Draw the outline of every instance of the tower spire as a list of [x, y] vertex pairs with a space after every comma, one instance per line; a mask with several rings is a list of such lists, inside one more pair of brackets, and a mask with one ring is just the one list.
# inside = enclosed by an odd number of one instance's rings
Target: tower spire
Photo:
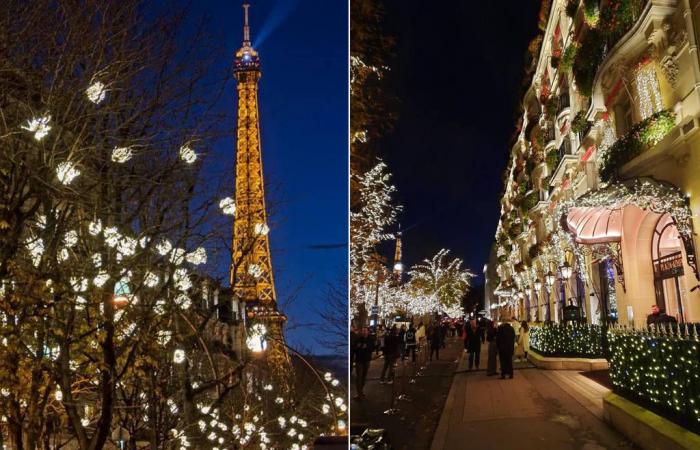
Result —
[[243, 3], [244, 13], [243, 46], [247, 45], [250, 46], [250, 35], [249, 18], [249, 14], [248, 16], [250, 4], [246, 2]]

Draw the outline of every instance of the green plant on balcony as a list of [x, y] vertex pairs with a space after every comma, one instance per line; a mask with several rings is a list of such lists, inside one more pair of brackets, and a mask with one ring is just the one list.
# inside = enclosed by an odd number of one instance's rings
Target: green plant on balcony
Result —
[[585, 110], [580, 110], [576, 115], [572, 121], [571, 126], [571, 130], [576, 133], [579, 134], [586, 131], [589, 126], [589, 123], [586, 118], [587, 114]]
[[557, 149], [551, 149], [546, 155], [546, 163], [550, 173], [554, 171], [558, 165], [559, 163], [560, 158], [559, 153]]
[[584, 0], [584, 20], [589, 27], [594, 28], [598, 25], [600, 19], [600, 15], [599, 0]]
[[602, 58], [605, 42], [603, 35], [598, 29], [589, 29], [581, 41], [580, 46], [576, 53], [572, 69], [574, 77], [580, 93], [587, 97], [591, 96], [595, 76]]
[[539, 194], [537, 190], [533, 190], [526, 195], [523, 199], [521, 206], [521, 212], [526, 213], [531, 209], [538, 203], [539, 199]]
[[575, 59], [578, 52], [579, 47], [578, 43], [574, 41], [566, 47], [564, 51], [558, 66], [559, 70], [564, 71], [568, 71], [572, 69], [574, 64]]
[[608, 48], [612, 48], [623, 35], [629, 31], [640, 16], [644, 6], [648, 0], [608, 0], [607, 5], [600, 11], [600, 24], [607, 39]]
[[635, 125], [629, 132], [612, 144], [604, 154], [602, 158], [602, 163], [599, 171], [601, 179], [606, 182], [616, 179], [622, 166], [658, 143], [675, 127], [675, 114], [669, 110], [662, 110]]
[[551, 96], [544, 102], [544, 112], [546, 121], [551, 121], [555, 118], [557, 113], [558, 104], [557, 97]]
[[503, 254], [498, 256], [498, 261], [501, 265], [502, 264], [506, 262], [508, 258], [507, 255]]

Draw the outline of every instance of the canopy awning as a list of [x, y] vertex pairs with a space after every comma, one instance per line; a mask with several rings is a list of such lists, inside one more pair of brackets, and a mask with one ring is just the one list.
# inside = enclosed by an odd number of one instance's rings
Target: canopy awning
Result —
[[572, 207], [565, 218], [568, 229], [573, 235], [576, 242], [582, 244], [596, 244], [614, 242], [620, 242], [622, 234], [622, 223], [623, 209], [610, 209], [603, 207]]

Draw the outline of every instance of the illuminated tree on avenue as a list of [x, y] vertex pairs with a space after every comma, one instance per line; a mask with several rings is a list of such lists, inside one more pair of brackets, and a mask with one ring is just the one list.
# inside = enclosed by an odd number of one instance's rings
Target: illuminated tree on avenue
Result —
[[225, 311], [216, 300], [225, 289], [208, 274], [220, 258], [230, 258], [231, 219], [236, 204], [210, 181], [203, 184], [202, 163], [223, 131], [221, 118], [209, 109], [231, 74], [212, 80], [208, 56], [199, 54], [197, 43], [207, 44], [203, 33], [197, 33], [184, 50], [178, 43], [184, 15], [177, 9], [145, 21], [142, 1], [98, 2], [9, 1], [0, 12], [2, 55], [0, 83], [0, 319], [0, 443], [17, 449], [60, 448], [99, 449], [124, 442], [127, 447], [220, 449], [247, 446], [305, 448], [318, 434], [333, 432], [347, 409], [341, 384], [330, 374], [321, 375], [312, 367], [302, 368], [291, 392], [282, 392], [244, 355], [234, 351], [220, 319]]
[[462, 268], [463, 261], [459, 258], [449, 258], [449, 250], [441, 249], [436, 255], [420, 264], [412, 266], [408, 273], [410, 278], [409, 284], [410, 290], [416, 298], [426, 304], [434, 311], [448, 312], [453, 317], [457, 316], [461, 308], [461, 300], [468, 291], [474, 274], [468, 270]]
[[377, 246], [382, 242], [393, 238], [393, 234], [388, 231], [389, 227], [394, 224], [401, 209], [392, 199], [397, 189], [390, 182], [391, 176], [385, 163], [379, 161], [372, 169], [365, 173], [356, 177], [357, 181], [359, 201], [356, 207], [350, 214], [351, 245], [350, 249], [351, 297], [351, 308], [355, 308], [366, 300], [368, 290], [374, 291], [378, 282], [387, 277], [386, 268], [383, 264], [378, 264]]

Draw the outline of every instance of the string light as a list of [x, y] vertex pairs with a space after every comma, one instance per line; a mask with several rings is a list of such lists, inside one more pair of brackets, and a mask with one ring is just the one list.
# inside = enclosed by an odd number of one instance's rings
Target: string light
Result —
[[44, 139], [52, 128], [49, 124], [51, 119], [51, 115], [46, 115], [41, 117], [29, 119], [26, 124], [20, 127], [34, 134], [35, 140], [40, 141]]
[[112, 150], [111, 161], [118, 163], [124, 163], [128, 161], [132, 158], [133, 154], [132, 150], [128, 147], [116, 147]]
[[72, 162], [61, 162], [56, 168], [56, 174], [59, 181], [64, 185], [68, 185], [81, 173]]
[[187, 145], [183, 145], [180, 149], [179, 151], [179, 155], [182, 160], [187, 164], [191, 164], [195, 162], [197, 158], [197, 155], [195, 151], [188, 146]]
[[106, 87], [103, 83], [99, 81], [95, 81], [85, 90], [85, 94], [92, 103], [97, 104], [101, 103], [105, 99], [106, 95]]
[[236, 207], [235, 202], [231, 197], [226, 197], [219, 202], [219, 206], [223, 213], [223, 214], [228, 215], [234, 215], [236, 211]]

